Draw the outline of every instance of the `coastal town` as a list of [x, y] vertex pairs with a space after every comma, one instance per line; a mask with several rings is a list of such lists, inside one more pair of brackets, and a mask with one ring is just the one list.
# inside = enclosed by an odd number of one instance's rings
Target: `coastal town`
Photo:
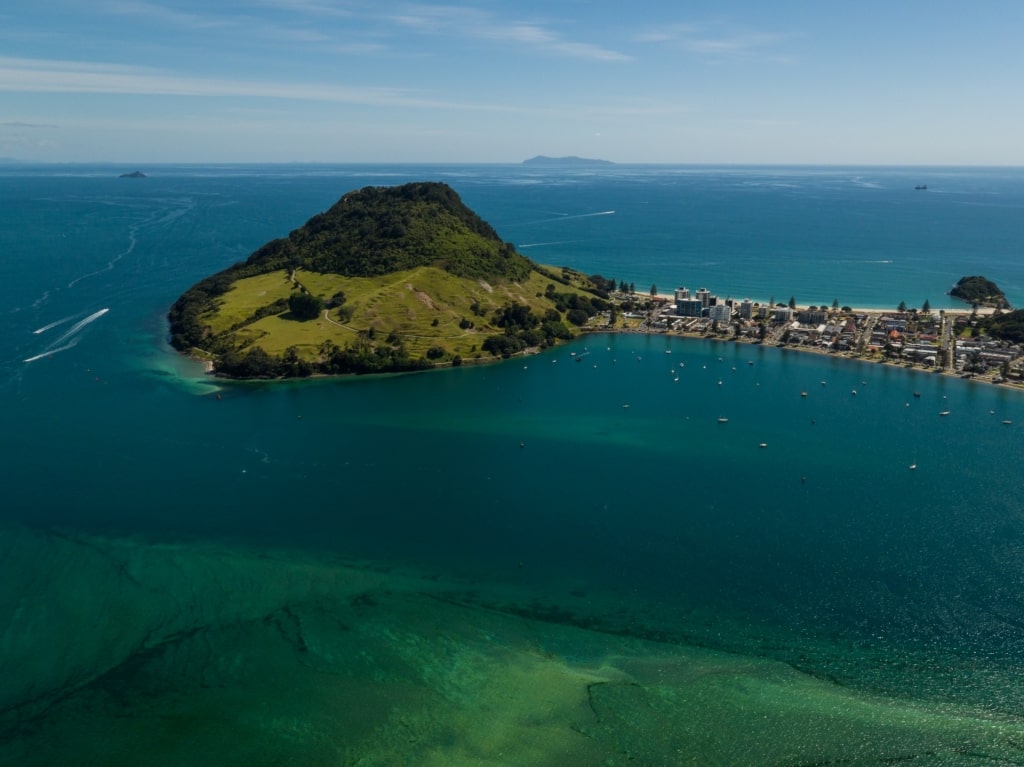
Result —
[[613, 329], [628, 332], [662, 333], [746, 343], [763, 344], [891, 364], [1005, 384], [1024, 384], [1024, 345], [987, 337], [979, 320], [1000, 310], [987, 307], [932, 310], [927, 301], [918, 309], [901, 304], [892, 310], [854, 308], [838, 304], [798, 306], [792, 297], [787, 302], [722, 299], [704, 287], [693, 291], [681, 286], [670, 295], [660, 294], [653, 285], [650, 295], [640, 295], [627, 289], [611, 293], [621, 312], [606, 312], [591, 323], [592, 330]]

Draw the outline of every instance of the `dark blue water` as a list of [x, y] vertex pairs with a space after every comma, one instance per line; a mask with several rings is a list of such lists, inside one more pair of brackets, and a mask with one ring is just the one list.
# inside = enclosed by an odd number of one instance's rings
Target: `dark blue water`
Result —
[[[951, 306], [941, 291], [963, 274], [980, 273], [999, 282], [1013, 302], [1024, 296], [1024, 270], [1018, 258], [1024, 179], [1008, 170], [764, 169], [619, 168], [593, 173], [528, 172], [518, 167], [159, 168], [144, 180], [116, 179], [118, 168], [8, 169], [0, 178], [0, 328], [5, 476], [3, 521], [32, 530], [152, 543], [271, 547], [362, 561], [475, 583], [477, 603], [497, 607], [516, 589], [540, 604], [561, 604], [568, 592], [588, 597], [559, 617], [622, 634], [781, 660], [810, 675], [878, 694], [1020, 714], [1017, 680], [1024, 654], [1020, 595], [1024, 570], [1023, 479], [1015, 467], [1024, 437], [1024, 398], [1017, 392], [919, 372], [758, 347], [638, 335], [592, 336], [524, 361], [421, 375], [292, 383], [218, 385], [166, 347], [165, 310], [185, 288], [295, 227], [354, 187], [428, 178], [449, 181], [469, 205], [534, 259], [668, 290], [678, 283], [742, 296], [878, 306], [907, 302]], [[34, 576], [8, 571], [25, 611]]]

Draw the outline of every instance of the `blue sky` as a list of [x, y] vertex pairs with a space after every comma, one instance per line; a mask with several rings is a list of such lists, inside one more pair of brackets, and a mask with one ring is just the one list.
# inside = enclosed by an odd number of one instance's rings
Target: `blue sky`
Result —
[[862, 0], [851, 2], [779, 0], [691, 1], [482, 0], [441, 4], [387, 0], [257, 0], [246, 2], [143, 0], [9, 0], [0, 7], [0, 156], [31, 161], [205, 162], [517, 162], [537, 154], [598, 157], [625, 163], [1024, 164], [1024, 4], [1018, 0]]

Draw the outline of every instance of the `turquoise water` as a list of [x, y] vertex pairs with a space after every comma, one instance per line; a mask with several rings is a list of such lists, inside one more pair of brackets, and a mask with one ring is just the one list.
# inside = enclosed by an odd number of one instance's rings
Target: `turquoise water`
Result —
[[[3, 504], [0, 668], [5, 679], [0, 762], [46, 764], [87, 752], [95, 764], [134, 763], [279, 763], [277, 747], [314, 763], [546, 763], [618, 764], [628, 756], [653, 763], [800, 764], [826, 759], [916, 759], [925, 764], [1020, 763], [1024, 532], [1017, 458], [1024, 433], [1022, 393], [919, 372], [766, 348], [644, 335], [591, 336], [536, 356], [497, 365], [395, 377], [258, 384], [214, 382], [166, 348], [165, 310], [185, 288], [300, 224], [353, 187], [428, 178], [447, 181], [504, 236], [533, 258], [663, 289], [685, 284], [753, 298], [868, 305], [952, 304], [941, 292], [964, 273], [984, 273], [1021, 304], [1024, 273], [1019, 257], [1024, 178], [1010, 170], [616, 168], [584, 173], [489, 167], [155, 168], [144, 181], [118, 179], [119, 168], [6, 168], [0, 176], [0, 379], [6, 484]], [[549, 747], [500, 758], [487, 715]], [[397, 720], [416, 725], [426, 752], [401, 751]], [[248, 726], [259, 734], [263, 757], [238, 750]], [[89, 733], [116, 723], [119, 734], [105, 745]]]

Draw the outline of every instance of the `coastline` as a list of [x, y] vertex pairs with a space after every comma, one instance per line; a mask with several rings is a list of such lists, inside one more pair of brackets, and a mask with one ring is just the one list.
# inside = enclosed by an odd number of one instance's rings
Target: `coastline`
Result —
[[[672, 294], [630, 294], [628, 299], [648, 302], [643, 314], [646, 319], [637, 320], [637, 313], [629, 318], [623, 317], [616, 326], [591, 324], [582, 326], [573, 340], [578, 340], [581, 336], [599, 333], [637, 333], [766, 346], [801, 352], [892, 366], [914, 371], [988, 383], [1024, 391], [1024, 376], [1014, 379], [1004, 378], [990, 370], [983, 374], [965, 372], [953, 365], [947, 366], [884, 356], [875, 349], [866, 352], [848, 349], [825, 348], [820, 345], [780, 342], [776, 337], [784, 333], [785, 323], [773, 322], [770, 339], [756, 339], [750, 336], [709, 331], [705, 328], [694, 330], [651, 326], [650, 321], [658, 310], [650, 305], [653, 301], [656, 307], [670, 307], [676, 299]], [[317, 372], [307, 376], [285, 376], [261, 378], [241, 378], [220, 373], [216, 369], [216, 362], [205, 355], [186, 353], [188, 357], [203, 364], [204, 377], [211, 376], [228, 381], [259, 381], [316, 379], [368, 375], [391, 375], [412, 372], [425, 372], [463, 366], [470, 367], [499, 363], [508, 359], [533, 356], [543, 351], [543, 347], [529, 347], [508, 357], [480, 355], [461, 359], [458, 364], [444, 361], [417, 371], [383, 371], [376, 373], [348, 373], [334, 374]], [[918, 309], [903, 311], [878, 307], [843, 307], [844, 311], [829, 311], [832, 322], [845, 321], [857, 316], [868, 318], [866, 323], [869, 327], [885, 316], [918, 316]], [[922, 312], [920, 317], [963, 318], [973, 315], [988, 316], [996, 310], [992, 307], [965, 307]], [[659, 316], [663, 318], [668, 316], [663, 308]], [[617, 302], [620, 306], [624, 298], [619, 294]]]
[[[888, 358], [876, 352], [843, 351], [804, 344], [768, 342], [744, 336], [713, 334], [706, 332], [652, 327], [641, 321], [632, 326], [593, 328], [584, 328], [584, 334], [605, 332], [613, 334], [624, 333], [638, 333], [731, 343], [768, 346], [784, 350], [896, 367], [910, 371], [984, 383], [1024, 392], [1024, 379], [1006, 379], [990, 371], [984, 374], [966, 373], [954, 365], [950, 366], [933, 365], [896, 358]], [[850, 307], [841, 316], [866, 315], [871, 322], [877, 322], [880, 317], [902, 314], [897, 310], [874, 307]], [[978, 307], [934, 310], [931, 314], [943, 317], [968, 317], [974, 314], [984, 316], [990, 315], [996, 310], [992, 307]], [[659, 293], [648, 297], [663, 303], [672, 304], [675, 296]]]

